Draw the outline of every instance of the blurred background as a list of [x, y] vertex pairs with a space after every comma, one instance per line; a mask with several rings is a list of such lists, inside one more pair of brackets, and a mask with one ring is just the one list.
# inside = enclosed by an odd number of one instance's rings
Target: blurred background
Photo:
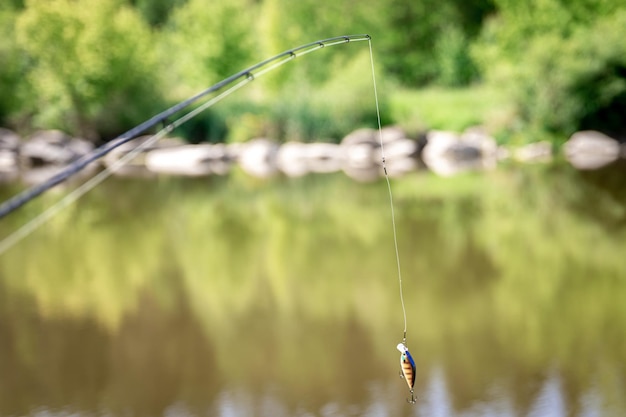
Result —
[[[0, 256], [0, 416], [37, 416], [258, 416], [613, 417], [626, 415], [626, 205], [624, 143], [626, 129], [626, 1], [392, 0], [335, 1], [239, 0], [3, 0], [0, 11], [0, 202], [10, 198], [29, 184], [24, 174], [2, 176], [30, 152], [25, 146], [44, 131], [63, 132], [57, 144], [76, 137], [90, 146], [100, 145], [160, 111], [261, 60], [302, 44], [335, 36], [365, 33], [371, 35], [383, 124], [402, 132], [390, 150], [412, 143], [406, 155], [414, 164], [392, 180], [408, 325], [408, 345], [417, 364], [416, 405], [405, 404], [408, 389], [398, 374], [403, 325], [387, 187], [380, 175], [377, 135], [367, 152], [373, 176], [356, 178], [345, 168], [306, 175], [275, 169], [268, 175], [253, 175], [236, 161], [275, 163], [279, 147], [287, 143], [326, 144], [347, 159], [352, 132], [377, 127], [368, 43], [338, 45], [298, 59], [254, 82], [173, 132], [180, 144], [206, 144], [234, 151], [226, 172], [187, 176], [149, 172], [111, 177]], [[0, 240], [63, 198], [77, 183], [54, 189], [0, 221]], [[574, 164], [566, 143], [578, 143], [597, 159]], [[262, 136], [275, 144], [242, 158], [246, 143]], [[58, 148], [48, 147], [28, 164], [39, 165]], [[533, 157], [509, 156], [528, 148]], [[461, 134], [480, 134], [479, 145]]]
[[[420, 0], [339, 1], [237, 0], [222, 1], [178, 0], [100, 0], [96, 2], [70, 1], [5, 0], [0, 7], [1, 28], [0, 124], [26, 134], [36, 128], [55, 129], [95, 141], [107, 140], [165, 108], [261, 60], [298, 45], [335, 36], [366, 33], [372, 36], [386, 123], [397, 123], [413, 132], [428, 129], [463, 129], [480, 123], [501, 141], [531, 142], [547, 138], [559, 142], [577, 130], [596, 129], [624, 136], [623, 115], [626, 107], [625, 60], [626, 2], [618, 0], [560, 2], [556, 1]], [[371, 94], [366, 46], [332, 48], [311, 59], [299, 60], [203, 115], [181, 133], [190, 140], [237, 141], [268, 133], [277, 139], [338, 140], [357, 125], [372, 124], [372, 106], [360, 97]]]

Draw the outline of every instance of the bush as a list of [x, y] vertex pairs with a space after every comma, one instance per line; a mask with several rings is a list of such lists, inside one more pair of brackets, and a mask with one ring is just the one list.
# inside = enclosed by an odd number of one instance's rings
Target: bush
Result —
[[501, 13], [497, 20], [491, 22], [484, 32], [482, 42], [475, 48], [475, 56], [490, 83], [511, 94], [517, 104], [518, 114], [524, 128], [536, 132], [545, 132], [565, 137], [577, 130], [591, 126], [602, 129], [619, 129], [619, 126], [600, 126], [608, 122], [616, 124], [626, 111], [626, 43], [626, 12], [619, 5], [620, 1], [605, 1], [583, 7], [579, 2], [565, 5], [555, 0], [536, 0], [534, 6], [515, 2], [501, 1]]
[[444, 1], [428, 0], [417, 2], [407, 2], [403, 0], [388, 0], [386, 4], [388, 8], [385, 14], [387, 21], [383, 24], [384, 32], [380, 34], [383, 40], [382, 45], [384, 51], [383, 64], [387, 72], [395, 76], [399, 81], [408, 86], [423, 86], [430, 83], [437, 82], [448, 85], [465, 85], [474, 79], [475, 75], [469, 52], [469, 45], [480, 31], [484, 18], [493, 11], [493, 2], [486, 0], [452, 0]]
[[[259, 31], [260, 45], [265, 58], [292, 48], [315, 41], [343, 35], [368, 34], [373, 36], [375, 48], [378, 43], [382, 22], [381, 5], [386, 2], [363, 0], [356, 8], [353, 2], [343, 0], [321, 3], [316, 0], [263, 0], [262, 5]], [[269, 75], [266, 83], [272, 89], [278, 90], [285, 85], [297, 81], [319, 85], [327, 80], [346, 65], [368, 45], [364, 41], [356, 45], [346, 45], [329, 48], [318, 54], [312, 59], [298, 60], [297, 64], [284, 67], [279, 74]]]
[[149, 23], [152, 26], [158, 28], [167, 22], [172, 12], [175, 8], [184, 4], [188, 0], [128, 0], [130, 5], [131, 5], [137, 9], [145, 21]]
[[14, 35], [15, 27], [14, 23], [17, 15], [17, 11], [0, 9], [0, 92], [0, 124], [5, 126], [10, 125], [11, 119], [15, 114], [20, 105], [19, 103], [21, 99], [19, 89], [20, 91], [23, 67], [23, 62], [20, 58], [19, 50]]
[[186, 4], [174, 11], [169, 22], [165, 25], [160, 35], [161, 60], [168, 75], [168, 87], [174, 100], [182, 99], [205, 89], [231, 75], [240, 71], [254, 63], [253, 51], [255, 46], [252, 26], [254, 13], [250, 13], [254, 5], [248, 0], [224, 0], [211, 2], [209, 7], [204, 0], [189, 0]]
[[468, 85], [477, 78], [477, 69], [470, 55], [468, 40], [459, 28], [451, 26], [448, 30], [441, 34], [436, 43], [434, 51], [438, 72], [437, 70], [436, 82], [441, 85], [451, 87], [465, 86]]
[[33, 91], [28, 98], [27, 106], [33, 113], [33, 126], [45, 128], [60, 128], [93, 140], [112, 137], [149, 117], [163, 106], [158, 87], [157, 69], [150, 30], [134, 11], [117, 0], [102, 0], [94, 3], [88, 0], [30, 0], [17, 21], [17, 37], [19, 44], [28, 55], [31, 63], [26, 74], [26, 79]]
[[[284, 85], [270, 97], [263, 93], [267, 79], [262, 77], [246, 90], [249, 94], [238, 94], [215, 107], [216, 112], [223, 117], [227, 124], [228, 140], [232, 142], [241, 142], [257, 136], [264, 136], [280, 141], [300, 141], [304, 142], [321, 141], [337, 142], [348, 133], [358, 127], [377, 127], [377, 122], [373, 87], [370, 66], [369, 52], [361, 50], [361, 54], [356, 57], [340, 72], [334, 72], [329, 80], [317, 84], [299, 79], [287, 79]], [[392, 122], [384, 93], [384, 77], [377, 73], [378, 77], [382, 122], [386, 124]], [[285, 69], [305, 61], [294, 61], [274, 71], [277, 77], [282, 76]], [[319, 55], [307, 55], [309, 62], [315, 63]]]
[[174, 134], [183, 138], [188, 142], [194, 144], [206, 142], [215, 143], [220, 143], [225, 141], [228, 131], [226, 123], [220, 112], [210, 109], [201, 113], [187, 122], [177, 129]]

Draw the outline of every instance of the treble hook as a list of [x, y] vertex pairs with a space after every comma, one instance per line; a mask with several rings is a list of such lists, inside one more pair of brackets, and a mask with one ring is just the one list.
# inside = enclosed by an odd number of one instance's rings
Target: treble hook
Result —
[[409, 398], [406, 399], [407, 403], [411, 404], [415, 404], [416, 402], [416, 400], [414, 396], [414, 390], [412, 389], [410, 390], [411, 396], [410, 400]]
[[[414, 394], [414, 389], [410, 389], [411, 398], [406, 398], [407, 403], [411, 404], [415, 404], [416, 402], [416, 400]], [[406, 378], [405, 377], [403, 374], [402, 370], [401, 369], [399, 372], [399, 377], [402, 379]]]

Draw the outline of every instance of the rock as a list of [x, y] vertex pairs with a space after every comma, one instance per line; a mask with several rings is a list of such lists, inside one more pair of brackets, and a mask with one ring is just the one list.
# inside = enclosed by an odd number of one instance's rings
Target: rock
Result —
[[577, 169], [586, 170], [591, 170], [599, 168], [609, 164], [617, 159], [620, 155], [620, 145], [618, 141], [597, 131], [581, 131], [573, 134], [570, 138], [564, 145], [564, 151], [566, 159]]
[[552, 161], [553, 157], [552, 152], [552, 143], [545, 141], [533, 143], [512, 150], [512, 156], [514, 160], [525, 163], [546, 163]]
[[[454, 175], [465, 168], [466, 162], [457, 162], [470, 160], [473, 166], [479, 158], [479, 152], [474, 148], [470, 148], [462, 147], [459, 136], [455, 133], [440, 131], [432, 131], [427, 134], [427, 143], [422, 152], [422, 158], [429, 169], [440, 175], [447, 176]], [[463, 150], [466, 155], [462, 159], [460, 154]], [[467, 155], [470, 151], [472, 155]]]
[[306, 145], [299, 142], [287, 142], [281, 146], [277, 152], [277, 166], [285, 175], [292, 177], [299, 177], [307, 174], [310, 172], [307, 159], [306, 150]]
[[[395, 159], [412, 158], [416, 157], [419, 149], [418, 144], [415, 140], [406, 138], [401, 138], [385, 143], [384, 144], [384, 151], [386, 163]], [[382, 161], [382, 152], [377, 152], [380, 156], [380, 161]]]
[[[420, 149], [419, 143], [412, 139], [407, 138], [404, 130], [396, 126], [382, 128], [380, 133], [374, 129], [360, 129], [353, 132], [344, 138], [341, 144], [344, 151], [344, 161], [343, 170], [349, 176], [360, 181], [372, 181], [384, 174], [382, 167], [382, 155], [384, 150], [386, 170], [390, 177], [400, 176], [412, 171], [419, 169], [420, 164], [418, 160]], [[383, 144], [381, 149], [381, 139]]]
[[343, 149], [338, 145], [330, 143], [313, 143], [307, 144], [295, 142], [289, 142], [282, 145], [278, 151], [277, 158], [277, 164], [280, 170], [289, 176], [297, 177], [305, 175], [308, 173], [327, 173], [339, 171], [343, 163]]
[[477, 130], [472, 130], [460, 135], [451, 132], [439, 131], [432, 131], [427, 133], [427, 142], [422, 152], [422, 158], [429, 169], [441, 176], [450, 176], [468, 170], [480, 170], [495, 167], [497, 159], [497, 146], [493, 138]]
[[505, 146], [498, 146], [496, 153], [496, 158], [499, 162], [500, 161], [506, 160], [512, 158], [513, 154], [512, 150], [509, 148]]
[[368, 182], [376, 180], [379, 176], [379, 166], [375, 159], [375, 150], [379, 149], [380, 145], [377, 131], [373, 129], [359, 129], [345, 136], [340, 144], [343, 154], [343, 159], [342, 168], [343, 172], [351, 178], [361, 182]]
[[336, 172], [341, 169], [343, 162], [343, 153], [342, 149], [339, 145], [330, 143], [312, 143], [307, 145], [306, 146], [306, 159], [310, 171], [314, 173], [327, 173]]
[[[386, 144], [397, 140], [401, 140], [407, 137], [406, 133], [401, 127], [397, 126], [388, 126], [381, 129], [381, 134], [383, 143]], [[380, 142], [380, 141], [377, 134], [377, 141]]]
[[391, 177], [397, 177], [402, 176], [412, 171], [419, 169], [418, 157], [419, 153], [419, 146], [417, 141], [403, 137], [398, 137], [391, 141], [385, 141], [384, 147], [376, 151], [377, 159], [381, 160], [381, 169], [382, 167], [382, 152], [384, 149], [385, 161], [385, 165], [387, 169], [387, 174]]
[[277, 164], [280, 170], [289, 176], [295, 177], [305, 175], [309, 173], [327, 173], [339, 171], [341, 169], [343, 160], [343, 153], [342, 148], [338, 145], [330, 143], [313, 143], [307, 144], [295, 142], [289, 142], [282, 145], [278, 151], [277, 158]]
[[341, 170], [349, 177], [357, 181], [362, 182], [371, 182], [377, 180], [380, 176], [380, 168], [375, 166], [367, 167], [358, 167], [354, 166], [344, 165]]
[[93, 144], [82, 139], [74, 138], [58, 130], [47, 130], [37, 132], [30, 137], [22, 146], [20, 150], [20, 159], [23, 165], [27, 167], [35, 167], [47, 165], [66, 165], [91, 152], [94, 148]]
[[196, 145], [185, 145], [160, 148], [148, 151], [145, 156], [145, 164], [147, 169], [155, 173], [166, 174], [192, 176], [203, 176], [213, 174], [225, 174], [230, 168], [232, 161], [228, 156], [226, 147], [221, 144], [200, 144]]
[[466, 129], [461, 136], [461, 140], [464, 144], [475, 147], [480, 150], [480, 154], [482, 159], [482, 169], [493, 169], [496, 167], [498, 158], [498, 147], [495, 139], [487, 133], [479, 126]]
[[380, 141], [378, 137], [378, 131], [373, 129], [367, 129], [363, 128], [355, 131], [344, 137], [340, 145], [342, 148], [344, 156], [344, 161], [343, 168], [350, 170], [354, 169], [359, 170], [365, 170], [374, 168], [379, 164], [375, 159], [374, 151], [380, 148]]
[[17, 172], [19, 168], [19, 153], [20, 137], [14, 132], [8, 129], [0, 128], [0, 182], [12, 181], [17, 176]]
[[236, 161], [239, 159], [241, 152], [245, 146], [245, 144], [243, 143], [235, 142], [237, 143], [233, 143], [225, 144], [226, 148], [226, 152], [229, 157], [232, 161]]
[[374, 151], [377, 146], [370, 143], [361, 143], [359, 144], [354, 144], [347, 147], [342, 145], [345, 157], [344, 160], [344, 167], [361, 169], [376, 168], [377, 164], [374, 160]]
[[375, 144], [379, 143], [378, 135], [378, 131], [374, 129], [366, 128], [362, 128], [354, 131], [349, 134], [342, 139], [341, 145], [346, 147], [357, 144], [370, 143]]
[[417, 159], [411, 158], [394, 159], [390, 163], [386, 164], [387, 171], [388, 177], [395, 178], [403, 176], [411, 172], [419, 170], [419, 164]]
[[267, 178], [276, 174], [278, 170], [277, 165], [277, 155], [279, 148], [278, 144], [271, 140], [264, 138], [257, 138], [245, 143], [239, 152], [238, 160], [241, 167], [248, 174], [261, 178]]
[[[233, 164], [236, 159], [236, 155], [230, 152], [232, 148], [220, 143], [221, 144], [214, 144], [213, 147], [214, 157], [211, 161], [211, 168], [213, 173], [217, 175], [226, 175], [231, 169]], [[216, 157], [219, 155], [218, 159]]]
[[0, 128], [0, 149], [5, 150], [11, 150], [17, 152], [19, 148], [20, 144], [20, 139], [19, 135], [11, 130], [4, 128]]
[[119, 146], [108, 153], [103, 157], [103, 164], [116, 175], [123, 176], [151, 176], [155, 173], [147, 169], [146, 164], [146, 157], [147, 153], [157, 149], [168, 148], [181, 146], [185, 143], [182, 139], [170, 138], [162, 139], [148, 145], [145, 143], [150, 141], [154, 137], [151, 135], [144, 135], [131, 140]]

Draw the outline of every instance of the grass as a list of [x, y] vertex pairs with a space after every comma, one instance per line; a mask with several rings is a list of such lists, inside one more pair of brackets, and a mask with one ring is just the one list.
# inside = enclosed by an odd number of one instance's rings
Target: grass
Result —
[[454, 88], [432, 87], [417, 90], [399, 89], [392, 92], [389, 97], [390, 105], [390, 110], [396, 122], [410, 132], [419, 132], [432, 129], [441, 130], [462, 131], [470, 127], [480, 125], [486, 128], [490, 133], [495, 134], [502, 130], [514, 119], [515, 115], [512, 103], [493, 89], [480, 85], [463, 88]]

